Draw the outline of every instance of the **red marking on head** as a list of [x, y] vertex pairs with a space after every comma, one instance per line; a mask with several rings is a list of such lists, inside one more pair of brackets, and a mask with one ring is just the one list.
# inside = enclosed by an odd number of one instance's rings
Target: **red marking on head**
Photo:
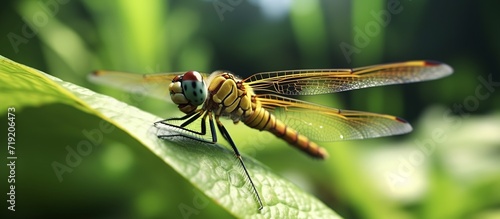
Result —
[[201, 74], [199, 72], [195, 71], [190, 71], [186, 72], [183, 76], [183, 80], [197, 81], [201, 81], [203, 80]]
[[181, 80], [181, 75], [179, 75], [175, 76], [172, 80], [172, 82], [177, 82]]

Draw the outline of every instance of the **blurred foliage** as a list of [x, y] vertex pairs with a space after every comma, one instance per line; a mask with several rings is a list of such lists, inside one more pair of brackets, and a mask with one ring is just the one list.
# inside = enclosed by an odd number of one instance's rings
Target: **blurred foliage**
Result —
[[[500, 216], [500, 202], [497, 197], [499, 185], [498, 160], [500, 141], [494, 137], [498, 135], [498, 112], [500, 101], [497, 86], [487, 90], [482, 80], [499, 81], [500, 36], [498, 2], [418, 1], [367, 1], [285, 0], [275, 1], [253, 0], [244, 1], [206, 0], [135, 2], [131, 1], [7, 0], [0, 9], [0, 51], [3, 56], [52, 74], [64, 80], [116, 97], [162, 117], [180, 115], [174, 107], [145, 97], [137, 98], [112, 89], [90, 84], [86, 79], [87, 73], [98, 68], [144, 73], [193, 70], [208, 72], [218, 69], [230, 70], [243, 77], [262, 71], [309, 68], [347, 68], [389, 62], [420, 59], [438, 60], [451, 65], [455, 71], [451, 77], [431, 82], [366, 89], [338, 94], [307, 98], [328, 106], [398, 115], [409, 120], [414, 125], [415, 133], [400, 137], [336, 143], [324, 143], [332, 157], [324, 163], [312, 160], [266, 133], [250, 130], [242, 125], [234, 126], [228, 125], [241, 151], [254, 157], [316, 196], [342, 216], [352, 218], [492, 218]], [[21, 201], [30, 206], [29, 210], [45, 216], [63, 210], [85, 217], [90, 208], [96, 210], [93, 216], [146, 218], [173, 215], [180, 218], [179, 203], [190, 203], [198, 193], [171, 169], [166, 168], [143, 149], [117, 139], [110, 139], [94, 155], [86, 158], [84, 164], [71, 174], [72, 178], [61, 184], [65, 192], [25, 191]], [[436, 149], [411, 170], [411, 174], [405, 172], [405, 164], [419, 147], [419, 143], [431, 139], [442, 124], [448, 139], [434, 143]], [[216, 205], [210, 205], [191, 217], [222, 217], [223, 211]], [[54, 179], [52, 174], [37, 174], [35, 169], [24, 173], [35, 172], [29, 176], [18, 173], [32, 184]], [[48, 148], [38, 156], [51, 156], [56, 153], [50, 145], [17, 145], [24, 148], [37, 147]], [[384, 26], [376, 15], [390, 9], [401, 12], [390, 13], [390, 21]], [[405, 174], [404, 181], [388, 181], [391, 172], [399, 169]], [[356, 52], [346, 57], [341, 48], [342, 43], [357, 47]], [[31, 159], [24, 161], [26, 166], [50, 166]], [[120, 172], [120, 162], [133, 166], [137, 170]], [[64, 198], [65, 202], [57, 202], [57, 208], [49, 206], [51, 197]], [[36, 106], [20, 110], [19, 114], [38, 112]], [[39, 111], [56, 119], [59, 112]], [[112, 178], [114, 174], [126, 174], [125, 181]], [[100, 171], [103, 165], [116, 171]], [[98, 157], [106, 157], [108, 161], [101, 164]], [[258, 140], [247, 138], [254, 133]], [[389, 182], [400, 182], [396, 188]], [[47, 201], [40, 203], [39, 194]], [[442, 108], [428, 108], [436, 104]]]

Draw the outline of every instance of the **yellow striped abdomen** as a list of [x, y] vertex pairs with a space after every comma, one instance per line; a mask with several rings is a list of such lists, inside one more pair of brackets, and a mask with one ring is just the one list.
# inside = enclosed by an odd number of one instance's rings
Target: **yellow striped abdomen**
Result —
[[322, 159], [326, 158], [328, 155], [326, 151], [315, 143], [309, 140], [306, 136], [302, 135], [295, 130], [289, 127], [281, 121], [277, 119], [267, 110], [261, 107], [260, 102], [257, 100], [253, 99], [253, 114], [244, 119], [243, 122], [250, 127], [260, 130], [264, 130], [268, 131], [272, 133], [276, 136], [285, 140], [291, 145], [296, 147], [301, 150], [314, 157]]

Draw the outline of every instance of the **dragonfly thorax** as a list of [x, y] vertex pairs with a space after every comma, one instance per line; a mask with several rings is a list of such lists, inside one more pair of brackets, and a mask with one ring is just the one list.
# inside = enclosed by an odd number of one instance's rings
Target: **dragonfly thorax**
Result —
[[198, 106], [202, 105], [205, 101], [207, 97], [207, 88], [202, 76], [199, 72], [193, 71], [189, 71], [182, 75], [176, 76], [172, 81], [169, 87], [170, 96], [172, 101], [176, 104], [181, 111], [185, 113], [190, 113], [197, 109]]
[[229, 117], [235, 123], [249, 116], [253, 113], [253, 107], [256, 103], [252, 102], [253, 91], [248, 87], [243, 84], [243, 81], [228, 72], [220, 71], [215, 71], [208, 80], [210, 83], [208, 87], [209, 99], [205, 108], [213, 112], [217, 116]]

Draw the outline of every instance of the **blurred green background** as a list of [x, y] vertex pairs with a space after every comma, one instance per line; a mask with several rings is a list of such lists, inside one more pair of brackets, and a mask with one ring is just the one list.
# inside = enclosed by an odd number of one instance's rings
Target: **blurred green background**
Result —
[[[500, 218], [500, 97], [497, 84], [485, 85], [485, 81], [499, 82], [500, 38], [498, 3], [490, 1], [470, 3], [451, 1], [412, 1], [282, 0], [276, 1], [248, 0], [122, 1], [88, 1], [54, 0], [48, 1], [6, 0], [0, 10], [0, 54], [15, 61], [35, 68], [65, 80], [111, 96], [163, 117], [180, 115], [173, 106], [148, 98], [133, 98], [121, 91], [92, 84], [87, 81], [86, 75], [93, 70], [104, 69], [143, 73], [195, 70], [209, 72], [220, 69], [229, 70], [243, 77], [262, 71], [313, 68], [348, 68], [397, 61], [427, 59], [445, 62], [455, 68], [452, 76], [435, 81], [414, 84], [380, 87], [316, 97], [306, 97], [307, 100], [333, 107], [397, 115], [408, 120], [416, 129], [408, 135], [369, 140], [322, 144], [332, 156], [324, 162], [313, 160], [266, 133], [251, 130], [243, 125], [226, 125], [243, 153], [254, 157], [318, 198], [342, 216], [349, 218]], [[37, 145], [48, 149], [42, 154], [30, 155], [30, 145], [18, 145], [27, 157], [19, 168], [26, 168], [17, 175], [20, 182], [18, 210], [14, 216], [29, 217], [53, 216], [115, 218], [183, 218], [182, 209], [189, 205], [194, 209], [189, 218], [232, 217], [212, 201], [202, 208], [194, 208], [193, 199], [206, 197], [145, 148], [115, 139], [105, 139], [104, 143], [59, 184], [48, 164], [37, 164], [36, 156], [52, 156], [63, 160], [65, 145]], [[36, 107], [20, 109], [19, 116], [27, 112], [38, 112]], [[257, 137], [250, 140], [248, 132]]]

